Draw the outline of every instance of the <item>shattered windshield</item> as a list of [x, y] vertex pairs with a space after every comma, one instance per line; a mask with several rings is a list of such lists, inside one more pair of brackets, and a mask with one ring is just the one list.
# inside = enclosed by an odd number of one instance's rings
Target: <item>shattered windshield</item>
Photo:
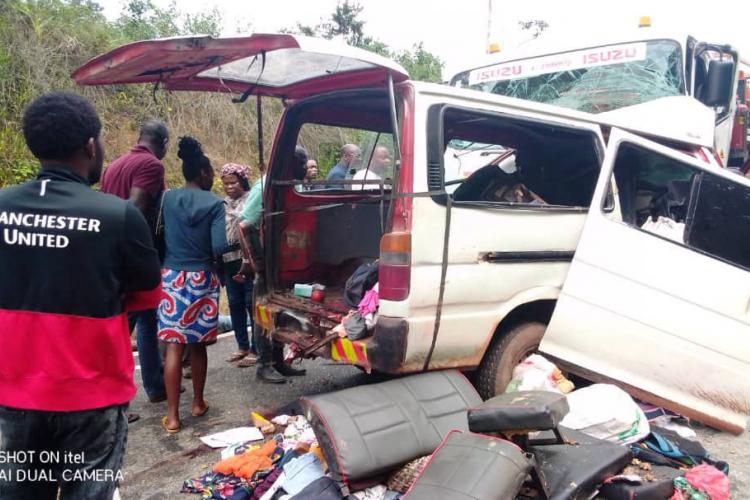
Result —
[[[497, 94], [561, 106], [591, 113], [599, 113], [646, 102], [662, 97], [684, 95], [684, 85], [680, 46], [674, 41], [651, 41], [608, 46], [504, 63], [463, 73], [454, 80], [454, 85]], [[558, 70], [549, 72], [553, 68]]]

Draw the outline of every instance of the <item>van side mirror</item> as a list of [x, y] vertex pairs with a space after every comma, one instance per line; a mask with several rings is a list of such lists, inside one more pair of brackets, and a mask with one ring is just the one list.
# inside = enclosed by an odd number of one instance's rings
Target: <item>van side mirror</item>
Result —
[[735, 63], [731, 60], [711, 60], [709, 63], [708, 76], [706, 84], [700, 100], [708, 106], [728, 106], [732, 97], [733, 84], [735, 69]]

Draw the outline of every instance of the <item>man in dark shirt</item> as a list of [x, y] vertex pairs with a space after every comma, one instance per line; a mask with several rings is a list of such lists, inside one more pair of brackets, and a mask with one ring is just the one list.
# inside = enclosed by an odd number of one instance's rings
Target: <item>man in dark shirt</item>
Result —
[[[160, 160], [165, 156], [169, 141], [167, 126], [159, 120], [148, 120], [141, 127], [138, 142], [129, 152], [113, 161], [104, 172], [101, 187], [102, 192], [112, 194], [129, 201], [140, 210], [150, 225], [153, 234], [155, 230], [160, 198], [165, 188], [164, 167]], [[150, 401], [159, 402], [166, 400], [162, 362], [158, 347], [156, 310], [148, 310], [130, 316], [130, 329], [137, 324], [137, 341], [142, 378], [145, 391]]]
[[41, 96], [27, 107], [23, 119], [23, 131], [28, 147], [41, 164], [41, 171], [35, 181], [0, 190], [0, 340], [4, 359], [0, 366], [0, 457], [0, 497], [4, 500], [111, 499], [120, 479], [127, 434], [127, 408], [136, 391], [133, 381], [134, 365], [127, 328], [126, 311], [156, 307], [160, 298], [160, 266], [149, 228], [141, 213], [130, 204], [89, 188], [98, 181], [102, 167], [101, 122], [89, 101], [73, 93], [52, 93]]
[[[342, 180], [351, 179], [353, 174], [351, 171], [361, 159], [361, 151], [358, 146], [351, 144], [345, 144], [341, 149], [340, 154], [340, 158], [337, 164], [333, 166], [326, 177], [326, 180]], [[351, 186], [336, 185], [332, 185], [328, 188], [342, 189], [346, 189]]]

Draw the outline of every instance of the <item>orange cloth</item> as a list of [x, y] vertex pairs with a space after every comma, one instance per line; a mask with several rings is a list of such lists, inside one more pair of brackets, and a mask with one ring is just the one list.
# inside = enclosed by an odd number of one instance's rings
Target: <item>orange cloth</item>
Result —
[[249, 479], [258, 471], [272, 468], [272, 462], [270, 457], [276, 448], [276, 443], [273, 439], [264, 443], [262, 447], [253, 449], [246, 452], [223, 460], [215, 464], [213, 468], [213, 472], [229, 475], [234, 475], [238, 477]]

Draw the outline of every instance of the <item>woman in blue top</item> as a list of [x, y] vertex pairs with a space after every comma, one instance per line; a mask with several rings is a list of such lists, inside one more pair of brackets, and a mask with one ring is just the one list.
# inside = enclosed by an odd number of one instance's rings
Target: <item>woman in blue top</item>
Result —
[[191, 137], [181, 137], [179, 144], [178, 157], [183, 160], [182, 169], [186, 182], [185, 187], [168, 191], [162, 200], [162, 213], [164, 224], [165, 256], [162, 278], [163, 296], [158, 309], [159, 339], [167, 344], [164, 374], [168, 408], [162, 424], [169, 434], [180, 431], [179, 405], [181, 376], [181, 360], [186, 344], [191, 344], [190, 352], [193, 389], [192, 415], [197, 417], [205, 415], [209, 408], [203, 396], [207, 370], [206, 343], [216, 339], [218, 323], [219, 279], [213, 269], [213, 261], [226, 250], [225, 215], [224, 202], [209, 191], [213, 184], [214, 174], [210, 161], [203, 153], [200, 143]]

